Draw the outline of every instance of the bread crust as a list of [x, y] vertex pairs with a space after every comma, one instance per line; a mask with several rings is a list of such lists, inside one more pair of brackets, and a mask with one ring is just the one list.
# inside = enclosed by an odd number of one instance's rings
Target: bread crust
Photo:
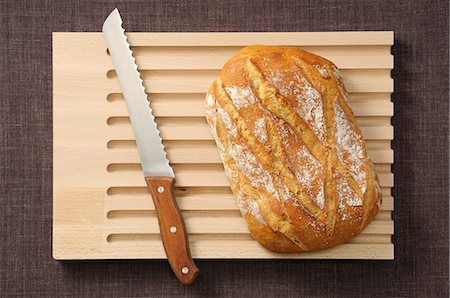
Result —
[[347, 94], [340, 72], [333, 63], [321, 57], [297, 48], [265, 46], [251, 46], [242, 49], [227, 62], [207, 94], [205, 102], [207, 119], [219, 150], [232, 190], [252, 237], [269, 250], [277, 252], [297, 252], [317, 250], [331, 247], [348, 240], [360, 232], [377, 215], [381, 201], [381, 190], [375, 169], [367, 154], [366, 147], [359, 127], [348, 103]]

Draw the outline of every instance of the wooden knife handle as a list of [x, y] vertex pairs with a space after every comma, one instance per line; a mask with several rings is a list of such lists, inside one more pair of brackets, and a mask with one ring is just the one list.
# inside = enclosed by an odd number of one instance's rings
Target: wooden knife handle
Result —
[[190, 253], [186, 230], [181, 212], [179, 211], [174, 194], [174, 188], [175, 178], [169, 177], [145, 177], [146, 182], [151, 193], [157, 213], [164, 248], [169, 262], [176, 276], [183, 284], [187, 285], [192, 283], [196, 277], [199, 271], [192, 259]]

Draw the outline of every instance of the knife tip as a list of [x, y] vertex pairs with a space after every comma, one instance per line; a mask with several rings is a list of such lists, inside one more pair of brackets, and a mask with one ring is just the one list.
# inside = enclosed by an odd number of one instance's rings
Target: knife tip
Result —
[[117, 23], [122, 24], [122, 21], [118, 8], [115, 8], [108, 16], [104, 22], [102, 28], [102, 32], [105, 32], [105, 29], [109, 23]]

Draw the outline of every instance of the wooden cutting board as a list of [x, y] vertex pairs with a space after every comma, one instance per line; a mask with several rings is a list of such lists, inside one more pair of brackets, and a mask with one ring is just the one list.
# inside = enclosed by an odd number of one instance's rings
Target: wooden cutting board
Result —
[[[394, 179], [391, 170], [394, 154], [391, 148], [393, 105], [391, 101], [393, 57], [391, 51], [393, 32], [329, 32], [297, 33], [128, 33], [129, 38], [154, 110], [155, 115], [177, 179], [176, 197], [188, 230], [193, 258], [318, 258], [345, 259], [393, 259], [394, 247], [390, 240], [394, 230], [391, 215], [394, 203], [391, 194]], [[328, 250], [298, 254], [278, 254], [267, 251], [251, 238], [232, 195], [214, 142], [205, 121], [203, 105], [204, 94], [225, 62], [242, 47], [253, 44], [298, 46], [331, 60], [341, 69], [350, 97], [350, 101], [366, 140], [370, 156], [376, 165], [381, 182], [384, 198], [380, 214], [362, 233], [347, 243]], [[116, 76], [101, 33], [53, 33], [53, 119], [54, 135], [53, 255], [55, 259], [104, 259], [165, 258], [154, 207], [141, 172], [138, 155], [126, 108]]]

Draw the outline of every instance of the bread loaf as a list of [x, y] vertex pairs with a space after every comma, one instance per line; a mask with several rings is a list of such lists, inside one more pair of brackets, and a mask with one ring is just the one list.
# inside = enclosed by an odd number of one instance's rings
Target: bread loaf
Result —
[[286, 47], [252, 46], [241, 50], [225, 64], [206, 96], [206, 116], [217, 144], [231, 188], [253, 238], [269, 250], [280, 252], [298, 252], [324, 249], [346, 241], [361, 231], [377, 215], [381, 201], [381, 191], [378, 178], [373, 165], [369, 159], [363, 137], [348, 102], [347, 93], [340, 72], [333, 63], [323, 58], [299, 49]]

